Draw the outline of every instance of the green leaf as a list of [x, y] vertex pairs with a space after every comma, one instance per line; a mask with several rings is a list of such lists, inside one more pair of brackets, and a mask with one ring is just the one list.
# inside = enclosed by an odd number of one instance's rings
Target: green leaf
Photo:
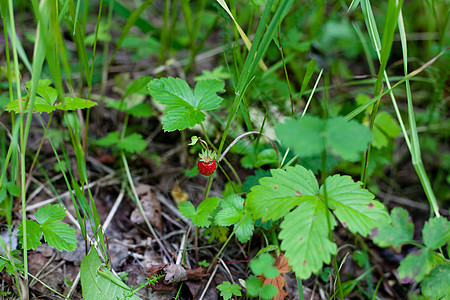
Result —
[[135, 117], [139, 117], [143, 118], [152, 116], [153, 114], [153, 110], [151, 106], [147, 103], [141, 103], [127, 110], [126, 111], [126, 112]]
[[407, 283], [419, 282], [432, 270], [434, 266], [435, 266], [442, 261], [437, 259], [432, 250], [428, 248], [424, 248], [409, 254], [401, 261], [398, 269], [399, 277], [402, 283], [406, 284]]
[[270, 284], [265, 284], [267, 285], [263, 285], [261, 289], [261, 298], [265, 300], [267, 299], [268, 300], [273, 299], [278, 292], [277, 288], [274, 285]]
[[230, 78], [230, 77], [229, 73], [225, 70], [224, 66], [220, 66], [211, 71], [207, 70], [203, 70], [201, 75], [199, 76], [194, 77], [194, 80], [197, 81], [212, 79], [222, 81]]
[[252, 271], [255, 275], [263, 274], [266, 278], [274, 278], [279, 275], [279, 274], [278, 270], [272, 265], [275, 263], [275, 259], [271, 255], [267, 253], [263, 253], [258, 257], [257, 258], [252, 260], [250, 264], [250, 267]]
[[241, 243], [245, 243], [250, 239], [253, 234], [254, 228], [254, 223], [253, 219], [251, 215], [247, 215], [241, 223], [236, 223], [234, 227], [235, 229], [235, 234], [238, 239]]
[[252, 275], [248, 277], [248, 278], [246, 281], [246, 286], [247, 294], [253, 297], [254, 297], [258, 296], [262, 287], [262, 280], [258, 279], [256, 276]]
[[58, 110], [59, 109], [66, 111], [81, 109], [90, 108], [96, 105], [97, 105], [97, 103], [93, 101], [76, 97], [65, 97], [64, 100], [65, 104], [59, 104], [55, 106]]
[[[50, 246], [55, 248], [60, 251], [66, 250], [70, 252], [77, 248], [77, 242], [75, 230], [65, 223], [59, 221], [65, 218], [65, 208], [59, 205], [53, 205], [49, 204], [44, 207], [40, 207], [35, 214], [35, 217], [38, 223], [30, 220], [26, 220], [27, 242], [27, 250], [32, 248], [34, 249], [41, 244], [40, 240], [43, 234], [46, 241]], [[19, 235], [23, 237], [23, 226], [19, 225]]]
[[[57, 90], [50, 86], [52, 84], [52, 80], [48, 79], [39, 79], [38, 82], [37, 93], [43, 98], [47, 100], [48, 104], [53, 105], [55, 102], [57, 98]], [[31, 85], [31, 81], [28, 81], [26, 84], [27, 89], [30, 89]]]
[[[44, 99], [40, 97], [36, 96], [35, 101], [34, 110], [33, 112], [41, 113], [46, 112], [44, 113], [49, 113], [53, 112], [56, 108], [56, 107], [51, 105]], [[17, 113], [20, 113], [18, 100], [14, 100], [5, 106], [5, 110], [9, 112], [15, 111], [13, 112]], [[25, 103], [25, 99], [22, 99], [22, 107]], [[25, 108], [23, 107], [24, 110], [28, 110], [29, 106], [29, 105]]]
[[326, 194], [328, 198], [328, 204], [342, 224], [354, 233], [360, 233], [363, 237], [371, 233], [371, 229], [380, 224], [388, 223], [390, 219], [383, 204], [374, 200], [374, 195], [367, 190], [362, 188], [360, 184], [353, 181], [350, 176], [332, 175], [325, 180], [325, 184], [321, 186], [320, 193], [323, 198], [325, 198], [325, 185], [326, 187]]
[[262, 218], [265, 222], [270, 219], [275, 220], [279, 219], [288, 214], [290, 210], [305, 200], [305, 196], [313, 196], [318, 195], [319, 191], [318, 184], [313, 173], [298, 164], [296, 167], [287, 167], [286, 170], [276, 169], [271, 170], [272, 177], [264, 177], [259, 180], [260, 184], [251, 188], [251, 192], [247, 196], [245, 208], [249, 214], [253, 214], [254, 219]]
[[421, 284], [422, 293], [429, 298], [436, 299], [450, 299], [450, 264], [442, 264], [437, 266], [431, 271], [429, 275], [425, 276]]
[[224, 300], [226, 300], [231, 299], [233, 295], [236, 296], [242, 296], [242, 294], [240, 290], [241, 289], [239, 285], [235, 284], [231, 284], [230, 282], [226, 281], [225, 281], [221, 283], [223, 284], [218, 285], [217, 288], [217, 289], [221, 291], [220, 296], [222, 296]]
[[129, 95], [137, 93], [141, 94], [145, 92], [146, 92], [146, 88], [148, 84], [152, 79], [152, 77], [150, 76], [144, 76], [137, 79], [131, 83], [126, 87], [126, 91], [123, 97], [124, 98], [128, 97]]
[[[41, 226], [37, 223], [31, 220], [26, 220], [27, 242], [27, 250], [34, 249], [41, 245], [41, 241], [40, 240], [42, 237], [42, 230]], [[23, 247], [23, 228], [22, 221], [19, 225], [18, 230], [18, 234], [20, 237], [19, 239], [20, 245], [21, 243]]]
[[[102, 264], [99, 257], [96, 249], [92, 247], [88, 255], [83, 260], [80, 267], [82, 293], [83, 299], [96, 299], [100, 300], [123, 299], [125, 295], [129, 293], [130, 289], [122, 281], [122, 284], [118, 284], [120, 280], [110, 271], [104, 268], [100, 270], [99, 269]], [[135, 300], [140, 299], [134, 295], [128, 299]], [[109, 277], [104, 275], [100, 275], [100, 272], [105, 273], [109, 273]], [[119, 280], [111, 280], [112, 276], [116, 277]]]
[[117, 144], [120, 140], [119, 133], [117, 132], [109, 132], [108, 135], [96, 141], [96, 144], [100, 146], [106, 147]]
[[360, 159], [360, 155], [367, 147], [371, 140], [371, 134], [369, 129], [361, 124], [354, 120], [348, 121], [343, 117], [338, 117], [332, 118], [327, 120], [327, 145], [331, 148], [332, 152], [341, 156], [344, 160], [353, 161], [357, 161]]
[[435, 217], [430, 219], [425, 224], [422, 231], [423, 241], [426, 246], [434, 250], [445, 245], [446, 243], [450, 243], [450, 222], [446, 219], [442, 217], [437, 218]]
[[215, 210], [219, 202], [219, 198], [215, 197], [212, 197], [205, 200], [198, 206], [197, 211], [194, 207], [191, 202], [187, 201], [181, 202], [179, 206], [178, 205], [179, 210], [183, 216], [190, 219], [196, 226], [203, 227], [209, 227], [211, 223], [210, 219], [214, 210]]
[[302, 118], [298, 119], [289, 119], [282, 124], [278, 124], [275, 128], [278, 137], [284, 146], [293, 148], [296, 153], [301, 157], [310, 156], [321, 153], [325, 147], [324, 140], [322, 135], [323, 127], [323, 120], [314, 116], [306, 115]]
[[283, 145], [293, 148], [300, 157], [306, 157], [321, 154], [324, 149], [331, 148], [331, 153], [339, 155], [344, 159], [350, 161], [357, 161], [360, 157], [360, 155], [366, 148], [371, 139], [370, 130], [354, 120], [348, 121], [343, 117], [338, 116], [327, 120], [326, 123], [321, 119], [314, 116], [307, 115], [299, 119], [289, 119], [284, 123], [276, 126], [276, 133]]
[[213, 80], [204, 80], [197, 83], [194, 94], [186, 82], [178, 78], [168, 78], [154, 79], [148, 85], [148, 89], [153, 98], [160, 103], [167, 106], [164, 111], [165, 115], [163, 122], [163, 130], [168, 131], [181, 130], [187, 128], [191, 128], [197, 124], [201, 123], [205, 118], [205, 114], [200, 110], [210, 110], [218, 108], [222, 100], [216, 93], [223, 91], [224, 85], [223, 81]]
[[117, 143], [117, 146], [121, 149], [131, 153], [135, 153], [140, 152], [146, 149], [147, 145], [141, 134], [135, 133], [134, 133], [130, 135], [121, 140]]
[[20, 196], [21, 192], [21, 187], [15, 184], [15, 183], [11, 181], [6, 184], [7, 191], [8, 191], [10, 195], [17, 197]]
[[51, 247], [55, 248], [60, 251], [67, 250], [65, 251], [71, 252], [77, 248], [77, 241], [76, 236], [75, 229], [70, 227], [67, 223], [59, 222], [47, 222], [42, 225], [42, 229], [44, 236], [45, 240]]
[[405, 209], [399, 207], [395, 207], [391, 212], [392, 224], [385, 223], [379, 224], [373, 233], [372, 237], [375, 243], [381, 247], [386, 247], [393, 246], [398, 252], [402, 245], [409, 242], [413, 239], [414, 224], [410, 221], [408, 213]]
[[66, 209], [63, 207], [57, 204], [53, 205], [49, 204], [44, 207], [40, 207], [35, 214], [36, 221], [40, 224], [42, 225], [46, 223], [55, 222], [63, 220], [66, 215]]
[[221, 210], [216, 214], [215, 219], [215, 224], [222, 226], [229, 226], [239, 222], [243, 218], [244, 214], [243, 206], [244, 202], [244, 199], [238, 195], [234, 194], [227, 198], [220, 201]]
[[387, 146], [389, 138], [395, 138], [401, 131], [400, 127], [397, 122], [389, 113], [385, 112], [380, 112], [376, 115], [374, 126], [374, 134], [372, 142], [373, 146], [377, 148], [381, 148]]
[[281, 248], [285, 253], [293, 270], [299, 278], [306, 279], [310, 277], [311, 273], [316, 273], [321, 269], [323, 263], [330, 263], [331, 255], [336, 253], [337, 249], [336, 244], [329, 240], [329, 231], [335, 227], [336, 222], [333, 216], [326, 207], [322, 200], [315, 197], [309, 196], [295, 210], [288, 214], [280, 225], [281, 229], [279, 237], [282, 241]]

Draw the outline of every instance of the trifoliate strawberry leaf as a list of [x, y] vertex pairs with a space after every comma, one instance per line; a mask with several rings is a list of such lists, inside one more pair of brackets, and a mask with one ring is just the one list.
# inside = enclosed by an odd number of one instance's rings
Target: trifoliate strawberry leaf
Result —
[[71, 228], [67, 223], [59, 222], [47, 222], [42, 225], [42, 229], [44, 236], [45, 240], [50, 246], [55, 248], [60, 251], [67, 250], [65, 251], [71, 252], [77, 248], [77, 241], [75, 231], [75, 229]]
[[[26, 227], [27, 235], [27, 249], [35, 248], [41, 244], [40, 240], [43, 234], [46, 241], [51, 247], [56, 247], [57, 250], [61, 251], [66, 250], [70, 252], [77, 248], [77, 242], [75, 230], [65, 223], [59, 221], [65, 218], [65, 208], [61, 206], [48, 204], [44, 207], [39, 208], [35, 214], [36, 222], [29, 220], [26, 221], [27, 229]], [[22, 224], [19, 228], [19, 235], [23, 237], [23, 227]]]
[[220, 201], [220, 207], [221, 207], [220, 211], [216, 214], [215, 219], [215, 224], [222, 226], [229, 226], [239, 222], [244, 216], [243, 203], [244, 205], [244, 199], [238, 195], [234, 194]]
[[288, 214], [290, 210], [305, 200], [304, 196], [313, 196], [318, 195], [319, 191], [318, 184], [312, 172], [299, 165], [292, 167], [287, 167], [286, 170], [277, 169], [271, 170], [272, 177], [264, 177], [259, 180], [260, 184], [251, 188], [251, 192], [247, 196], [245, 208], [248, 214], [253, 214], [254, 219], [262, 218], [265, 222], [270, 219], [275, 220], [279, 219]]
[[132, 134], [119, 141], [117, 144], [118, 147], [123, 150], [131, 153], [135, 153], [143, 151], [145, 149], [147, 145], [141, 134], [135, 133]]
[[223, 92], [224, 84], [222, 81], [214, 80], [204, 80], [197, 83], [194, 94], [186, 82], [178, 78], [168, 78], [154, 79], [148, 85], [148, 89], [153, 98], [160, 103], [167, 106], [164, 111], [165, 115], [163, 122], [163, 130], [168, 131], [181, 130], [187, 128], [191, 128], [197, 124], [201, 123], [205, 119], [205, 115], [201, 110], [212, 110], [218, 108], [222, 100], [216, 93]]
[[184, 201], [180, 203], [178, 207], [181, 214], [185, 217], [191, 220], [196, 226], [203, 227], [209, 227], [211, 223], [211, 218], [213, 211], [217, 208], [220, 199], [216, 197], [212, 197], [205, 200], [195, 209], [192, 203], [188, 201]]
[[398, 269], [400, 281], [405, 284], [408, 283], [419, 282], [423, 279], [425, 275], [429, 274], [433, 267], [443, 262], [443, 259], [438, 257], [430, 248], [424, 248], [409, 254], [401, 261]]
[[296, 153], [301, 157], [306, 157], [321, 154], [323, 150], [329, 148], [333, 154], [339, 155], [344, 159], [350, 161], [357, 161], [360, 157], [360, 155], [366, 148], [371, 139], [371, 135], [369, 129], [354, 120], [350, 121], [346, 121], [344, 117], [333, 117], [325, 121], [317, 117], [308, 115], [298, 119], [289, 119], [284, 123], [276, 126], [276, 133], [283, 145], [293, 148]]
[[[46, 99], [48, 104], [53, 105], [55, 102], [57, 98], [57, 90], [50, 86], [52, 84], [52, 80], [48, 79], [40, 79], [38, 82], [37, 92], [42, 98]], [[31, 81], [27, 81], [25, 85], [26, 85], [27, 89], [30, 89], [31, 85]]]
[[254, 227], [254, 221], [251, 215], [247, 215], [239, 225], [239, 222], [235, 224], [234, 229], [235, 227], [235, 234], [238, 239], [242, 244], [247, 242], [251, 237], [253, 235]]
[[224, 300], [228, 300], [232, 298], [234, 296], [242, 296], [242, 294], [240, 290], [241, 289], [239, 285], [235, 284], [231, 284], [230, 282], [226, 281], [225, 281], [221, 283], [223, 284], [218, 285], [217, 288], [217, 289], [221, 291], [220, 296], [222, 296]]
[[325, 184], [321, 186], [320, 193], [322, 198], [325, 198], [325, 189], [328, 200], [328, 204], [342, 224], [354, 233], [360, 233], [363, 237], [371, 233], [371, 229], [375, 227], [379, 224], [388, 223], [390, 219], [383, 204], [373, 199], [374, 195], [367, 190], [362, 188], [360, 184], [353, 181], [350, 176], [332, 175], [325, 180]]
[[422, 232], [423, 241], [425, 245], [433, 250], [443, 246], [447, 243], [450, 243], [450, 222], [446, 219], [442, 217], [437, 218], [435, 217], [430, 219], [425, 223]]
[[299, 205], [295, 210], [288, 214], [280, 225], [281, 229], [279, 237], [282, 241], [281, 248], [285, 253], [293, 270], [299, 278], [306, 279], [310, 277], [311, 273], [317, 273], [322, 267], [323, 263], [330, 263], [332, 253], [336, 254], [337, 248], [336, 244], [329, 240], [329, 231], [335, 227], [336, 222], [333, 216], [326, 207], [322, 200], [316, 197], [311, 196], [307, 196], [304, 202]]
[[275, 262], [275, 260], [271, 255], [267, 253], [263, 253], [258, 257], [257, 258], [252, 260], [250, 264], [250, 269], [251, 269], [253, 273], [257, 275], [262, 274], [267, 278], [274, 278], [279, 275], [279, 273], [277, 269], [273, 266]]
[[372, 237], [374, 242], [381, 247], [387, 247], [392, 246], [397, 250], [395, 251], [399, 251], [402, 245], [412, 241], [413, 237], [414, 225], [409, 219], [408, 212], [404, 209], [399, 207], [395, 207], [391, 212], [391, 217], [392, 223], [380, 223], [373, 231]]
[[[27, 250], [33, 249], [35, 250], [38, 246], [42, 245], [40, 240], [42, 237], [42, 230], [41, 226], [37, 223], [31, 220], [26, 220], [27, 243]], [[21, 221], [18, 228], [19, 242], [23, 247], [23, 226]]]
[[450, 264], [442, 264], [437, 266], [431, 271], [429, 275], [425, 276], [421, 284], [422, 294], [429, 298], [434, 299], [450, 299], [450, 284], [449, 286], [450, 278]]

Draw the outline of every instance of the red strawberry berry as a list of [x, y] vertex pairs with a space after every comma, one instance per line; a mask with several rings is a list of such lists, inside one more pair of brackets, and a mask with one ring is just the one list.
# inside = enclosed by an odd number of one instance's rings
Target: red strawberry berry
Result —
[[215, 171], [217, 166], [216, 163], [215, 156], [216, 156], [214, 152], [209, 150], [204, 151], [200, 154], [200, 158], [198, 161], [197, 167], [200, 173], [205, 176], [209, 176], [212, 175]]

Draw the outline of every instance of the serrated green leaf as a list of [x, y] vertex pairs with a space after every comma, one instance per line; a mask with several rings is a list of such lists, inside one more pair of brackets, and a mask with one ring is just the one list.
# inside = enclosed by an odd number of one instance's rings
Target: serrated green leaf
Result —
[[216, 214], [215, 219], [215, 224], [222, 226], [229, 226], [234, 224], [238, 222], [243, 218], [244, 214], [243, 206], [244, 202], [244, 199], [238, 195], [234, 194], [227, 198], [220, 201], [221, 210]]
[[220, 296], [222, 296], [224, 300], [226, 300], [231, 299], [233, 295], [238, 296], [242, 296], [242, 294], [240, 290], [241, 289], [239, 285], [235, 284], [233, 284], [229, 283], [231, 282], [225, 281], [221, 283], [223, 284], [218, 285], [217, 288], [217, 289], [221, 291]]
[[153, 114], [153, 110], [151, 106], [147, 103], [141, 103], [127, 110], [126, 111], [126, 112], [135, 117], [139, 117], [143, 118], [152, 116]]
[[274, 278], [279, 275], [279, 274], [278, 270], [272, 265], [275, 263], [275, 259], [270, 254], [264, 253], [257, 257], [258, 258], [252, 260], [250, 264], [250, 268], [255, 275], [263, 274], [266, 278]]
[[[51, 105], [44, 99], [40, 97], [36, 97], [35, 100], [34, 110], [33, 112], [41, 113], [46, 112], [44, 113], [49, 113], [53, 112], [56, 108], [56, 107]], [[18, 100], [14, 100], [5, 106], [5, 110], [9, 112], [15, 111], [13, 112], [18, 113], [19, 113], [19, 105]], [[24, 104], [26, 99], [22, 99], [22, 107]], [[23, 107], [24, 110], [28, 110], [29, 105], [25, 108]]]
[[205, 120], [206, 117], [204, 113], [191, 107], [184, 107], [180, 106], [178, 107], [170, 108], [166, 108], [165, 112], [165, 117], [163, 121], [162, 120], [163, 126], [163, 130], [168, 131], [182, 130], [187, 128], [191, 128]]
[[202, 110], [213, 110], [219, 108], [222, 98], [216, 94], [219, 93], [224, 92], [224, 82], [217, 80], [202, 80], [197, 83], [194, 93], [194, 97], [195, 101], [193, 105], [195, 109]]
[[339, 116], [328, 119], [326, 123], [321, 119], [314, 116], [307, 115], [299, 119], [289, 119], [284, 123], [276, 126], [276, 133], [283, 145], [293, 148], [296, 153], [301, 157], [311, 156], [321, 154], [324, 149], [329, 148], [333, 154], [340, 155], [343, 159], [351, 161], [357, 161], [360, 157], [360, 155], [366, 148], [371, 139], [370, 130], [354, 120], [348, 121], [343, 117]]
[[146, 88], [148, 84], [152, 79], [152, 77], [150, 76], [144, 76], [137, 79], [131, 83], [127, 86], [126, 91], [123, 97], [124, 98], [125, 98], [132, 94], [137, 93], [142, 93], [146, 91]]
[[36, 221], [40, 224], [42, 225], [46, 223], [55, 222], [63, 220], [66, 215], [66, 209], [63, 207], [57, 204], [54, 205], [48, 204], [44, 207], [40, 207], [35, 214]]
[[[336, 253], [337, 249], [336, 244], [329, 240], [329, 231], [335, 227], [336, 221], [323, 202], [318, 198], [310, 196], [293, 211], [287, 215], [281, 225], [281, 230], [279, 237], [282, 241], [281, 248], [285, 253], [293, 270], [299, 278], [306, 279], [310, 277], [311, 273], [317, 273], [322, 267], [323, 263], [329, 263], [331, 259], [331, 255]], [[330, 222], [330, 228], [326, 225]]]
[[437, 218], [435, 217], [430, 219], [425, 224], [422, 231], [423, 241], [425, 245], [433, 250], [443, 246], [447, 243], [450, 243], [450, 222], [443, 217]]
[[[42, 238], [42, 230], [41, 226], [37, 223], [35, 222], [30, 220], [26, 220], [27, 242], [27, 250], [34, 249], [35, 249], [42, 244], [41, 243], [40, 239]], [[23, 228], [22, 221], [19, 225], [18, 230], [18, 235], [20, 236], [19, 241], [22, 245], [23, 247]]]
[[135, 153], [143, 151], [147, 146], [146, 142], [143, 138], [141, 134], [135, 133], [134, 133], [130, 135], [121, 140], [117, 143], [117, 146], [121, 149], [131, 153]]
[[[126, 285], [122, 282], [122, 284], [117, 284], [118, 281], [109, 279], [105, 276], [100, 276], [98, 269], [102, 265], [96, 249], [92, 247], [88, 255], [83, 260], [80, 267], [81, 282], [83, 299], [96, 299], [100, 300], [123, 299], [125, 295], [129, 293], [131, 289], [129, 288], [125, 288]], [[110, 277], [115, 275], [110, 271], [104, 268], [100, 271], [110, 273]], [[129, 300], [136, 300], [140, 298], [135, 295], [134, 294]]]
[[250, 239], [253, 234], [254, 228], [254, 223], [253, 219], [251, 215], [247, 215], [241, 223], [236, 223], [234, 227], [235, 229], [235, 234], [238, 239], [241, 243], [245, 243]]
[[181, 130], [187, 128], [191, 128], [197, 124], [201, 123], [205, 119], [205, 115], [200, 110], [210, 110], [218, 108], [222, 100], [216, 93], [223, 91], [224, 83], [216, 80], [206, 80], [198, 82], [194, 94], [186, 82], [178, 78], [168, 78], [154, 79], [148, 85], [148, 89], [153, 98], [160, 103], [167, 106], [164, 111], [165, 115], [163, 122], [163, 130], [168, 131]]
[[108, 135], [96, 141], [96, 144], [100, 146], [106, 147], [117, 144], [120, 140], [119, 133], [117, 132], [109, 132]]
[[196, 81], [207, 80], [218, 80], [223, 81], [230, 78], [230, 77], [229, 73], [225, 70], [224, 66], [219, 66], [211, 71], [207, 70], [203, 70], [201, 75], [194, 77], [195, 82]]
[[332, 152], [341, 156], [345, 160], [352, 161], [356, 161], [360, 159], [360, 154], [364, 151], [371, 140], [371, 134], [369, 129], [361, 124], [354, 120], [348, 121], [343, 117], [338, 116], [327, 120], [326, 136], [327, 144], [331, 148]]
[[[50, 86], [52, 84], [52, 80], [48, 79], [39, 79], [38, 82], [37, 93], [49, 103], [47, 104], [53, 105], [55, 102], [57, 98], [57, 90]], [[31, 83], [29, 80], [26, 84], [27, 89], [30, 89]]]
[[372, 237], [375, 243], [381, 247], [386, 247], [393, 246], [398, 252], [402, 245], [409, 242], [413, 239], [414, 224], [410, 221], [408, 213], [405, 209], [399, 207], [395, 207], [391, 212], [392, 224], [384, 223], [378, 224], [376, 229], [373, 234]]
[[211, 223], [210, 219], [214, 210], [215, 210], [219, 202], [219, 198], [215, 197], [211, 197], [200, 203], [196, 210], [191, 202], [187, 201], [181, 202], [179, 206], [178, 205], [179, 210], [183, 216], [190, 219], [196, 226], [203, 227], [209, 227]]
[[420, 282], [424, 277], [427, 274], [432, 270], [434, 266], [441, 262], [434, 255], [431, 249], [427, 248], [423, 248], [415, 252], [408, 254], [400, 263], [398, 270], [400, 279], [402, 283], [407, 283]]
[[321, 153], [325, 146], [322, 134], [323, 128], [323, 120], [319, 118], [310, 115], [306, 115], [302, 118], [298, 119], [289, 119], [282, 124], [278, 124], [275, 128], [278, 137], [284, 146], [293, 148], [296, 153], [301, 157], [309, 156]]
[[325, 180], [325, 184], [321, 186], [320, 193], [323, 198], [325, 198], [325, 185], [326, 187], [326, 194], [328, 198], [328, 204], [342, 224], [354, 233], [360, 233], [363, 237], [371, 233], [371, 230], [379, 224], [388, 223], [390, 219], [388, 214], [385, 209], [384, 205], [374, 199], [374, 195], [367, 190], [362, 188], [360, 184], [353, 181], [350, 176], [332, 175]]
[[64, 100], [64, 104], [61, 104], [55, 105], [56, 108], [64, 111], [68, 111], [73, 110], [90, 108], [96, 105], [97, 105], [97, 103], [93, 101], [86, 99], [75, 97], [65, 97]]
[[442, 264], [437, 266], [431, 271], [429, 275], [425, 276], [421, 284], [422, 293], [429, 298], [434, 299], [450, 299], [450, 264]]
[[294, 207], [306, 200], [305, 196], [313, 196], [318, 195], [319, 191], [318, 184], [313, 173], [298, 164], [296, 167], [287, 167], [286, 170], [277, 169], [271, 170], [272, 177], [264, 177], [259, 180], [260, 184], [251, 188], [251, 192], [247, 196], [245, 208], [249, 214], [253, 214], [254, 219], [262, 218], [265, 222], [270, 219], [275, 220], [282, 218]]
[[44, 236], [45, 240], [50, 246], [55, 248], [60, 251], [67, 250], [65, 251], [71, 252], [77, 248], [77, 241], [76, 236], [75, 229], [70, 227], [67, 223], [59, 222], [47, 222], [42, 225], [42, 229]]

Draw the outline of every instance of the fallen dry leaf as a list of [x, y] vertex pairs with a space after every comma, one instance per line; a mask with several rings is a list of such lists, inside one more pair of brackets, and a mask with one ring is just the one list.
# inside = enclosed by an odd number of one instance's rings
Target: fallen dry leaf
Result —
[[180, 187], [176, 184], [175, 184], [172, 189], [171, 194], [172, 197], [177, 206], [182, 202], [187, 201], [189, 198], [188, 194], [182, 191]]
[[168, 284], [175, 283], [187, 280], [188, 279], [186, 269], [180, 265], [174, 264], [169, 264], [163, 269], [166, 274], [164, 282]]
[[274, 278], [270, 279], [271, 278], [265, 278], [263, 282], [263, 285], [271, 284], [275, 286], [277, 288], [278, 292], [273, 299], [274, 300], [284, 300], [285, 298], [288, 294], [284, 289], [285, 283], [286, 285], [286, 280], [282, 274], [285, 273], [290, 272], [291, 268], [288, 264], [288, 259], [283, 255], [285, 254], [279, 254], [281, 255], [277, 257], [274, 265], [277, 269], [280, 274]]
[[[144, 211], [146, 216], [150, 222], [158, 231], [162, 231], [162, 227], [161, 206], [160, 202], [156, 199], [156, 195], [151, 191], [151, 186], [142, 184], [136, 187], [136, 190], [140, 199], [142, 207]], [[132, 222], [138, 225], [144, 224], [144, 219], [141, 214], [138, 208], [135, 208], [131, 214], [130, 219]]]

